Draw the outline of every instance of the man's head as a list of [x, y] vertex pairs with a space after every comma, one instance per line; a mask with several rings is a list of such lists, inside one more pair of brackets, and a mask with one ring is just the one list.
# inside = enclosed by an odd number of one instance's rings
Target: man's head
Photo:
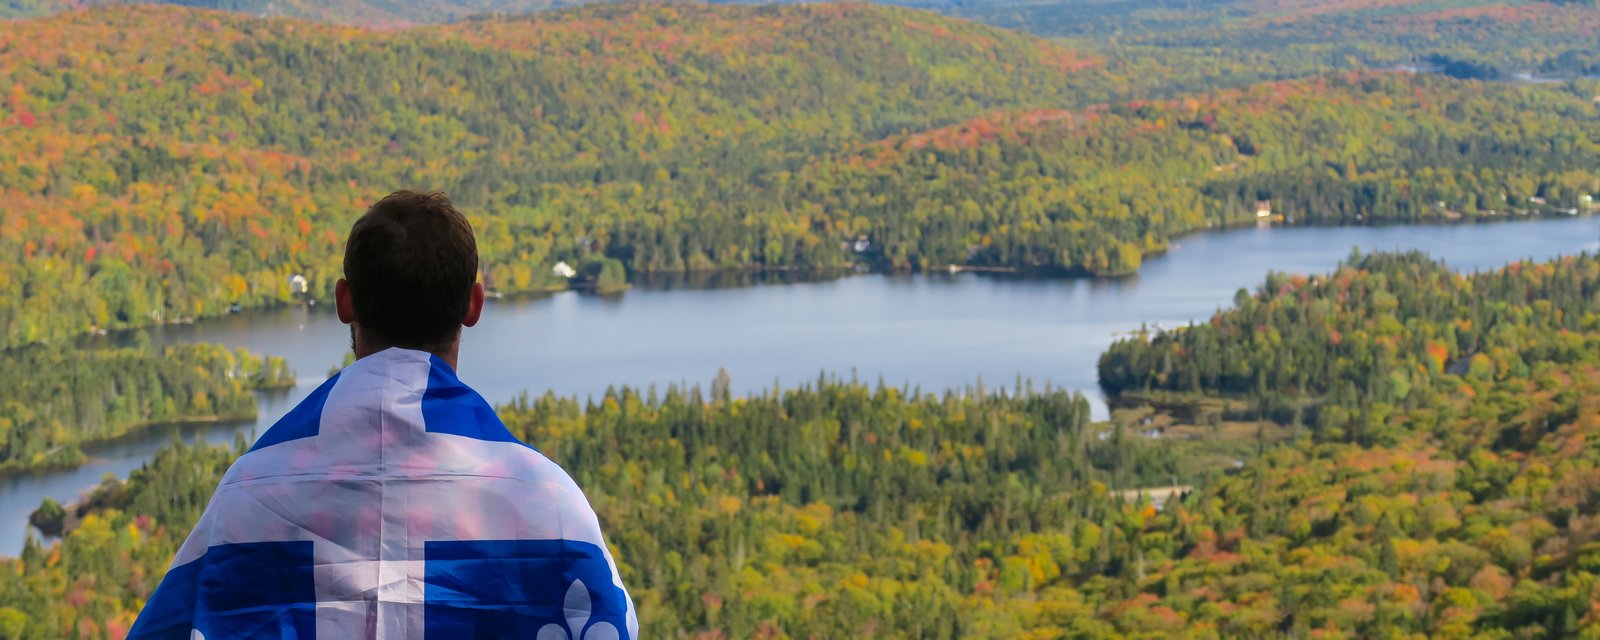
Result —
[[336, 301], [340, 321], [351, 325], [356, 356], [360, 358], [392, 346], [430, 351], [455, 366], [461, 328], [477, 323], [483, 303], [483, 287], [477, 283], [478, 255], [471, 226], [444, 194], [398, 191], [378, 201], [354, 224], [347, 240], [343, 266], [345, 277], [336, 284]]

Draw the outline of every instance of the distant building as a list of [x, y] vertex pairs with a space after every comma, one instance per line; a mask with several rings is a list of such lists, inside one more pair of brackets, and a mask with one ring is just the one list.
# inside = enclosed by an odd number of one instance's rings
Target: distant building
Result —
[[559, 277], [569, 279], [577, 275], [577, 271], [565, 261], [558, 262], [553, 268], [552, 272]]
[[853, 251], [858, 254], [867, 252], [871, 247], [871, 241], [865, 236], [860, 236], [853, 242]]
[[289, 278], [288, 282], [291, 290], [291, 294], [305, 294], [308, 290], [308, 281], [303, 275], [295, 274]]
[[1272, 216], [1272, 205], [1270, 200], [1259, 200], [1256, 204], [1256, 214], [1258, 218], [1266, 218]]

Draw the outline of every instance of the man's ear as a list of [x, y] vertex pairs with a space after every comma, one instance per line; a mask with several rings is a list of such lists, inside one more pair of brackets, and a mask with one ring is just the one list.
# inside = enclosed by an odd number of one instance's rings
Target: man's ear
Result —
[[336, 308], [338, 319], [344, 324], [348, 325], [353, 323], [356, 319], [353, 300], [347, 280], [342, 278], [337, 281], [335, 288]]
[[483, 284], [475, 282], [472, 288], [469, 299], [469, 304], [466, 315], [461, 323], [465, 327], [472, 327], [477, 324], [480, 318], [484, 303], [485, 294]]

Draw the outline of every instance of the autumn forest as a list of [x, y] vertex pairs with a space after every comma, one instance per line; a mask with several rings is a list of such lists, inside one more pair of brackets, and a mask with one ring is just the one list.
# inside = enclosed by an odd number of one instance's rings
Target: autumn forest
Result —
[[[158, 425], [256, 417], [255, 392], [292, 386], [307, 376], [273, 355], [204, 344], [85, 347], [82, 338], [330, 301], [348, 229], [365, 204], [400, 185], [428, 185], [452, 195], [477, 230], [484, 284], [493, 294], [616, 293], [651, 277], [679, 274], [988, 271], [1038, 278], [1127, 278], [1188, 235], [1250, 225], [1504, 224], [1501, 219], [1591, 215], [1600, 185], [1600, 5], [1589, 2], [1206, 0], [760, 4], [399, 1], [111, 3], [0, 0], [0, 475], [83, 465], [86, 447]], [[1016, 385], [925, 390], [862, 382], [842, 373], [738, 396], [721, 383], [613, 389], [586, 399], [532, 391], [498, 409], [511, 431], [559, 462], [590, 495], [639, 610], [645, 638], [1600, 637], [1600, 257], [1585, 254], [1464, 274], [1423, 253], [1357, 251], [1315, 273], [1267, 273], [1216, 314], [1177, 328], [1131, 327], [1098, 358], [1099, 391]], [[173, 445], [124, 478], [110, 477], [75, 502], [47, 500], [33, 515], [44, 537], [0, 561], [0, 638], [123, 638], [230, 463], [249, 445]], [[1150, 423], [1198, 435], [1189, 443], [1140, 436]], [[1088, 396], [1100, 391], [1113, 411], [1096, 420]], [[1153, 497], [1140, 489], [1182, 482], [1184, 490]]]

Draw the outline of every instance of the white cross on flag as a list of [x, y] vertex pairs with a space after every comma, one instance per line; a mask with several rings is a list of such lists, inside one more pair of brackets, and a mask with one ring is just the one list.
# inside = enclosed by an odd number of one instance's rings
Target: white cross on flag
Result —
[[226, 473], [212, 500], [130, 633], [130, 639], [337, 638], [536, 638], [540, 640], [628, 640], [637, 637], [636, 614], [602, 536], [598, 521], [580, 489], [560, 467], [513, 437], [483, 398], [460, 382], [449, 365], [426, 352], [392, 349], [361, 359], [318, 388], [263, 435]]

